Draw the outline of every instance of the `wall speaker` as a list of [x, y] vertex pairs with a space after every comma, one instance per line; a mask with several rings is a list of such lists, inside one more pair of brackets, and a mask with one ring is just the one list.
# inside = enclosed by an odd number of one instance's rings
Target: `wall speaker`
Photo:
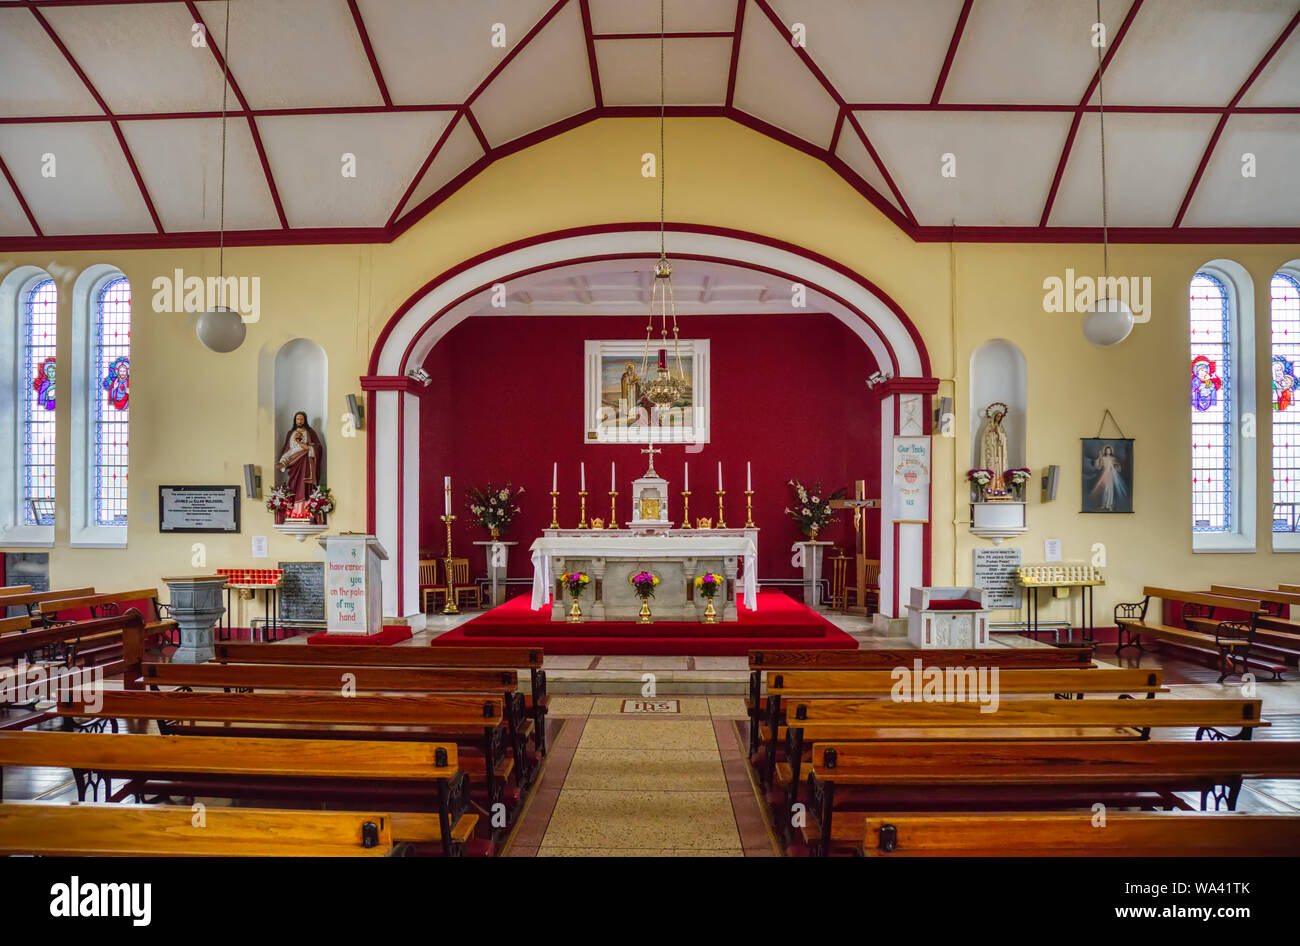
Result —
[[244, 474], [246, 493], [246, 497], [252, 499], [256, 499], [261, 497], [261, 485], [262, 481], [259, 469], [255, 464], [244, 464]]
[[941, 434], [945, 434], [945, 419], [952, 416], [953, 410], [953, 399], [950, 397], [943, 396], [934, 398], [934, 429]]
[[346, 394], [347, 408], [352, 417], [353, 425], [355, 429], [364, 429], [364, 404], [355, 394]]
[[1054, 501], [1056, 499], [1059, 481], [1059, 475], [1060, 467], [1057, 465], [1051, 465], [1046, 468], [1042, 478], [1042, 502]]

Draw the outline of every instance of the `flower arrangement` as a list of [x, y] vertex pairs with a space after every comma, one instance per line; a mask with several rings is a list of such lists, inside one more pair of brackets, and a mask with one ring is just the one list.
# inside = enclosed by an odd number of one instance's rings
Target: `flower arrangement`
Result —
[[793, 517], [803, 534], [815, 541], [817, 534], [831, 523], [835, 512], [830, 502], [843, 498], [847, 491], [842, 487], [827, 495], [818, 482], [807, 488], [799, 481], [792, 479], [787, 484], [792, 488], [796, 501], [794, 507], [787, 507], [785, 512]]
[[588, 574], [581, 572], [570, 572], [562, 575], [560, 580], [562, 584], [575, 599], [580, 596], [590, 582], [590, 578]]
[[466, 491], [469, 498], [467, 506], [474, 517], [475, 524], [488, 530], [494, 539], [508, 531], [514, 515], [520, 511], [514, 501], [524, 492], [524, 488], [513, 489], [509, 483], [502, 487], [495, 487], [490, 483], [482, 489], [476, 487]]
[[993, 478], [993, 473], [991, 470], [982, 468], [974, 468], [969, 470], [966, 475], [968, 482], [974, 485], [976, 491], [977, 499], [981, 502], [984, 498], [985, 492]]
[[723, 577], [713, 573], [707, 573], [694, 579], [694, 586], [698, 590], [706, 597], [711, 598], [715, 596], [724, 580]]
[[629, 581], [637, 595], [644, 600], [654, 596], [656, 587], [660, 582], [659, 577], [648, 571], [641, 571], [630, 576]]
[[313, 490], [306, 503], [306, 509], [313, 517], [326, 515], [335, 509], [335, 503], [329, 487], [323, 484], [319, 484]]
[[1004, 480], [1012, 490], [1018, 498], [1023, 498], [1025, 486], [1032, 476], [1032, 471], [1027, 468], [1014, 468], [1006, 471], [1004, 475]]
[[286, 514], [291, 508], [293, 504], [293, 497], [292, 492], [288, 484], [281, 484], [274, 487], [270, 492], [266, 501], [266, 508], [273, 513], [280, 515]]

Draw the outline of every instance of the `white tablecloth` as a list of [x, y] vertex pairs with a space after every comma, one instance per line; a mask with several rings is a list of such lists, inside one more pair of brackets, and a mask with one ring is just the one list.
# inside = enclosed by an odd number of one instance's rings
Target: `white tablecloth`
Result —
[[601, 537], [543, 537], [532, 543], [531, 554], [534, 571], [531, 605], [535, 611], [550, 602], [554, 579], [551, 569], [551, 556], [560, 553], [573, 558], [583, 557], [665, 559], [688, 557], [735, 557], [744, 563], [741, 600], [746, 610], [757, 610], [757, 565], [756, 546], [752, 540], [742, 537], [711, 537], [707, 533], [687, 536], [644, 536], [628, 535]]

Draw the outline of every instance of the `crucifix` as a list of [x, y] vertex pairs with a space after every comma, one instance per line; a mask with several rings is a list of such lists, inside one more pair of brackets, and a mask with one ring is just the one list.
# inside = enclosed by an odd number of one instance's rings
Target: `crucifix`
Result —
[[649, 455], [649, 466], [645, 476], [656, 476], [658, 475], [654, 467], [654, 455], [657, 453], [664, 453], [662, 449], [656, 450], [652, 441], [646, 449], [640, 450], [641, 453]]
[[854, 499], [833, 500], [830, 504], [833, 508], [852, 509], [855, 538], [855, 584], [857, 599], [857, 607], [866, 610], [866, 597], [868, 581], [866, 552], [867, 552], [866, 530], [864, 526], [864, 509], [880, 509], [880, 501], [866, 498], [865, 480], [857, 480], [855, 484], [855, 494]]

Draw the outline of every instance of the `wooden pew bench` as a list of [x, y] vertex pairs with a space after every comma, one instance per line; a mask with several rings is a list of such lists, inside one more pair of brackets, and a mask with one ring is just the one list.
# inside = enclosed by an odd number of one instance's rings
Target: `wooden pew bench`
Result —
[[1148, 813], [1119, 812], [1107, 815], [1104, 827], [1095, 827], [1091, 811], [1074, 813], [1058, 812], [902, 814], [874, 815], [863, 818], [860, 853], [870, 857], [1045, 857], [1293, 857], [1300, 848], [1300, 816], [1170, 812]]
[[891, 670], [897, 667], [912, 667], [915, 659], [922, 659], [924, 666], [947, 667], [981, 667], [996, 666], [1007, 669], [1090, 669], [1095, 667], [1090, 646], [1032, 648], [855, 650], [836, 651], [824, 650], [751, 650], [748, 656], [750, 675], [746, 707], [750, 722], [750, 755], [759, 749], [758, 728], [762, 721], [766, 683], [777, 678], [784, 671], [826, 672], [842, 671]]
[[810, 854], [825, 855], [860, 845], [864, 820], [881, 812], [945, 812], [959, 808], [973, 812], [1076, 809], [1091, 817], [1092, 806], [1178, 809], [1191, 807], [1174, 793], [1200, 793], [1202, 810], [1213, 798], [1215, 807], [1235, 808], [1243, 778], [1300, 778], [1300, 743], [1278, 741], [1068, 742], [1021, 744], [975, 742], [817, 743], [813, 749], [807, 788], [808, 808], [802, 834]]
[[[349, 804], [362, 811], [387, 811], [390, 802], [412, 808], [412, 813], [389, 814], [392, 839], [426, 849], [432, 844], [445, 856], [459, 855], [479, 818], [468, 810], [468, 787], [454, 744], [357, 740], [300, 740], [289, 753], [280, 739], [216, 737], [204, 739], [165, 735], [124, 735], [44, 732], [0, 732], [0, 766], [53, 766], [73, 769], [80, 798], [102, 787], [107, 797], [113, 795], [113, 779], [122, 779], [139, 790], [130, 794], [194, 795], [197, 788], [217, 788], [213, 796], [258, 801], [283, 796], [290, 804], [317, 803]], [[209, 824], [213, 812], [226, 809], [209, 808]]]
[[[144, 618], [146, 635], [159, 635], [170, 640], [177, 632], [176, 622], [162, 616], [167, 606], [159, 604], [157, 589], [139, 589], [119, 592], [97, 593], [41, 601], [39, 613], [42, 623], [49, 625], [74, 621], [83, 621], [122, 613], [133, 609], [139, 611]], [[103, 650], [115, 657], [121, 653], [120, 642], [100, 642]]]
[[0, 595], [0, 616], [6, 614], [9, 608], [23, 607], [31, 617], [38, 617], [40, 605], [45, 601], [77, 597], [94, 594], [94, 587], [84, 587], [71, 589], [58, 589], [34, 592], [29, 589], [25, 591], [16, 591]]
[[214, 661], [224, 663], [258, 663], [335, 666], [345, 662], [348, 666], [389, 667], [414, 667], [456, 669], [527, 669], [529, 673], [529, 690], [524, 699], [525, 710], [534, 720], [534, 738], [538, 753], [546, 755], [545, 716], [549, 705], [542, 649], [534, 647], [426, 647], [406, 646], [390, 647], [361, 645], [346, 648], [347, 654], [340, 654], [337, 646], [216, 643]]
[[[86, 642], [102, 642], [106, 640], [116, 640], [120, 649], [123, 636], [138, 627], [143, 635], [143, 619], [138, 611], [132, 610], [119, 615], [46, 627], [35, 627], [27, 631], [0, 636], [0, 662], [17, 663], [20, 659], [30, 663], [39, 659], [59, 661], [70, 667], [83, 663]], [[122, 671], [123, 663], [118, 660], [101, 666], [106, 676]]]
[[[1300, 594], [1275, 590], [1219, 585], [1213, 585], [1210, 590], [1211, 594], [1260, 600], [1265, 611], [1257, 616], [1257, 628], [1251, 656], [1295, 667], [1300, 663], [1300, 622], [1281, 615], [1282, 609], [1300, 607]], [[1184, 622], [1198, 629], [1209, 630], [1213, 618], [1189, 615], [1184, 611]]]
[[[1144, 586], [1142, 602], [1116, 604], [1114, 612], [1119, 641], [1116, 648], [1116, 655], [1129, 647], [1145, 653], [1140, 640], [1144, 636], [1204, 656], [1213, 658], [1215, 667], [1221, 671], [1217, 682], [1222, 682], [1227, 676], [1243, 674], [1251, 666], [1271, 671], [1277, 679], [1283, 667], [1251, 659], [1251, 647], [1256, 629], [1256, 619], [1263, 609], [1259, 599], [1240, 598]], [[1250, 617], [1244, 621], [1222, 621], [1215, 623], [1211, 633], [1172, 626], [1148, 615], [1151, 598], [1180, 602], [1186, 607], [1206, 610], [1202, 613], [1211, 615], [1217, 608], [1246, 612]]]

